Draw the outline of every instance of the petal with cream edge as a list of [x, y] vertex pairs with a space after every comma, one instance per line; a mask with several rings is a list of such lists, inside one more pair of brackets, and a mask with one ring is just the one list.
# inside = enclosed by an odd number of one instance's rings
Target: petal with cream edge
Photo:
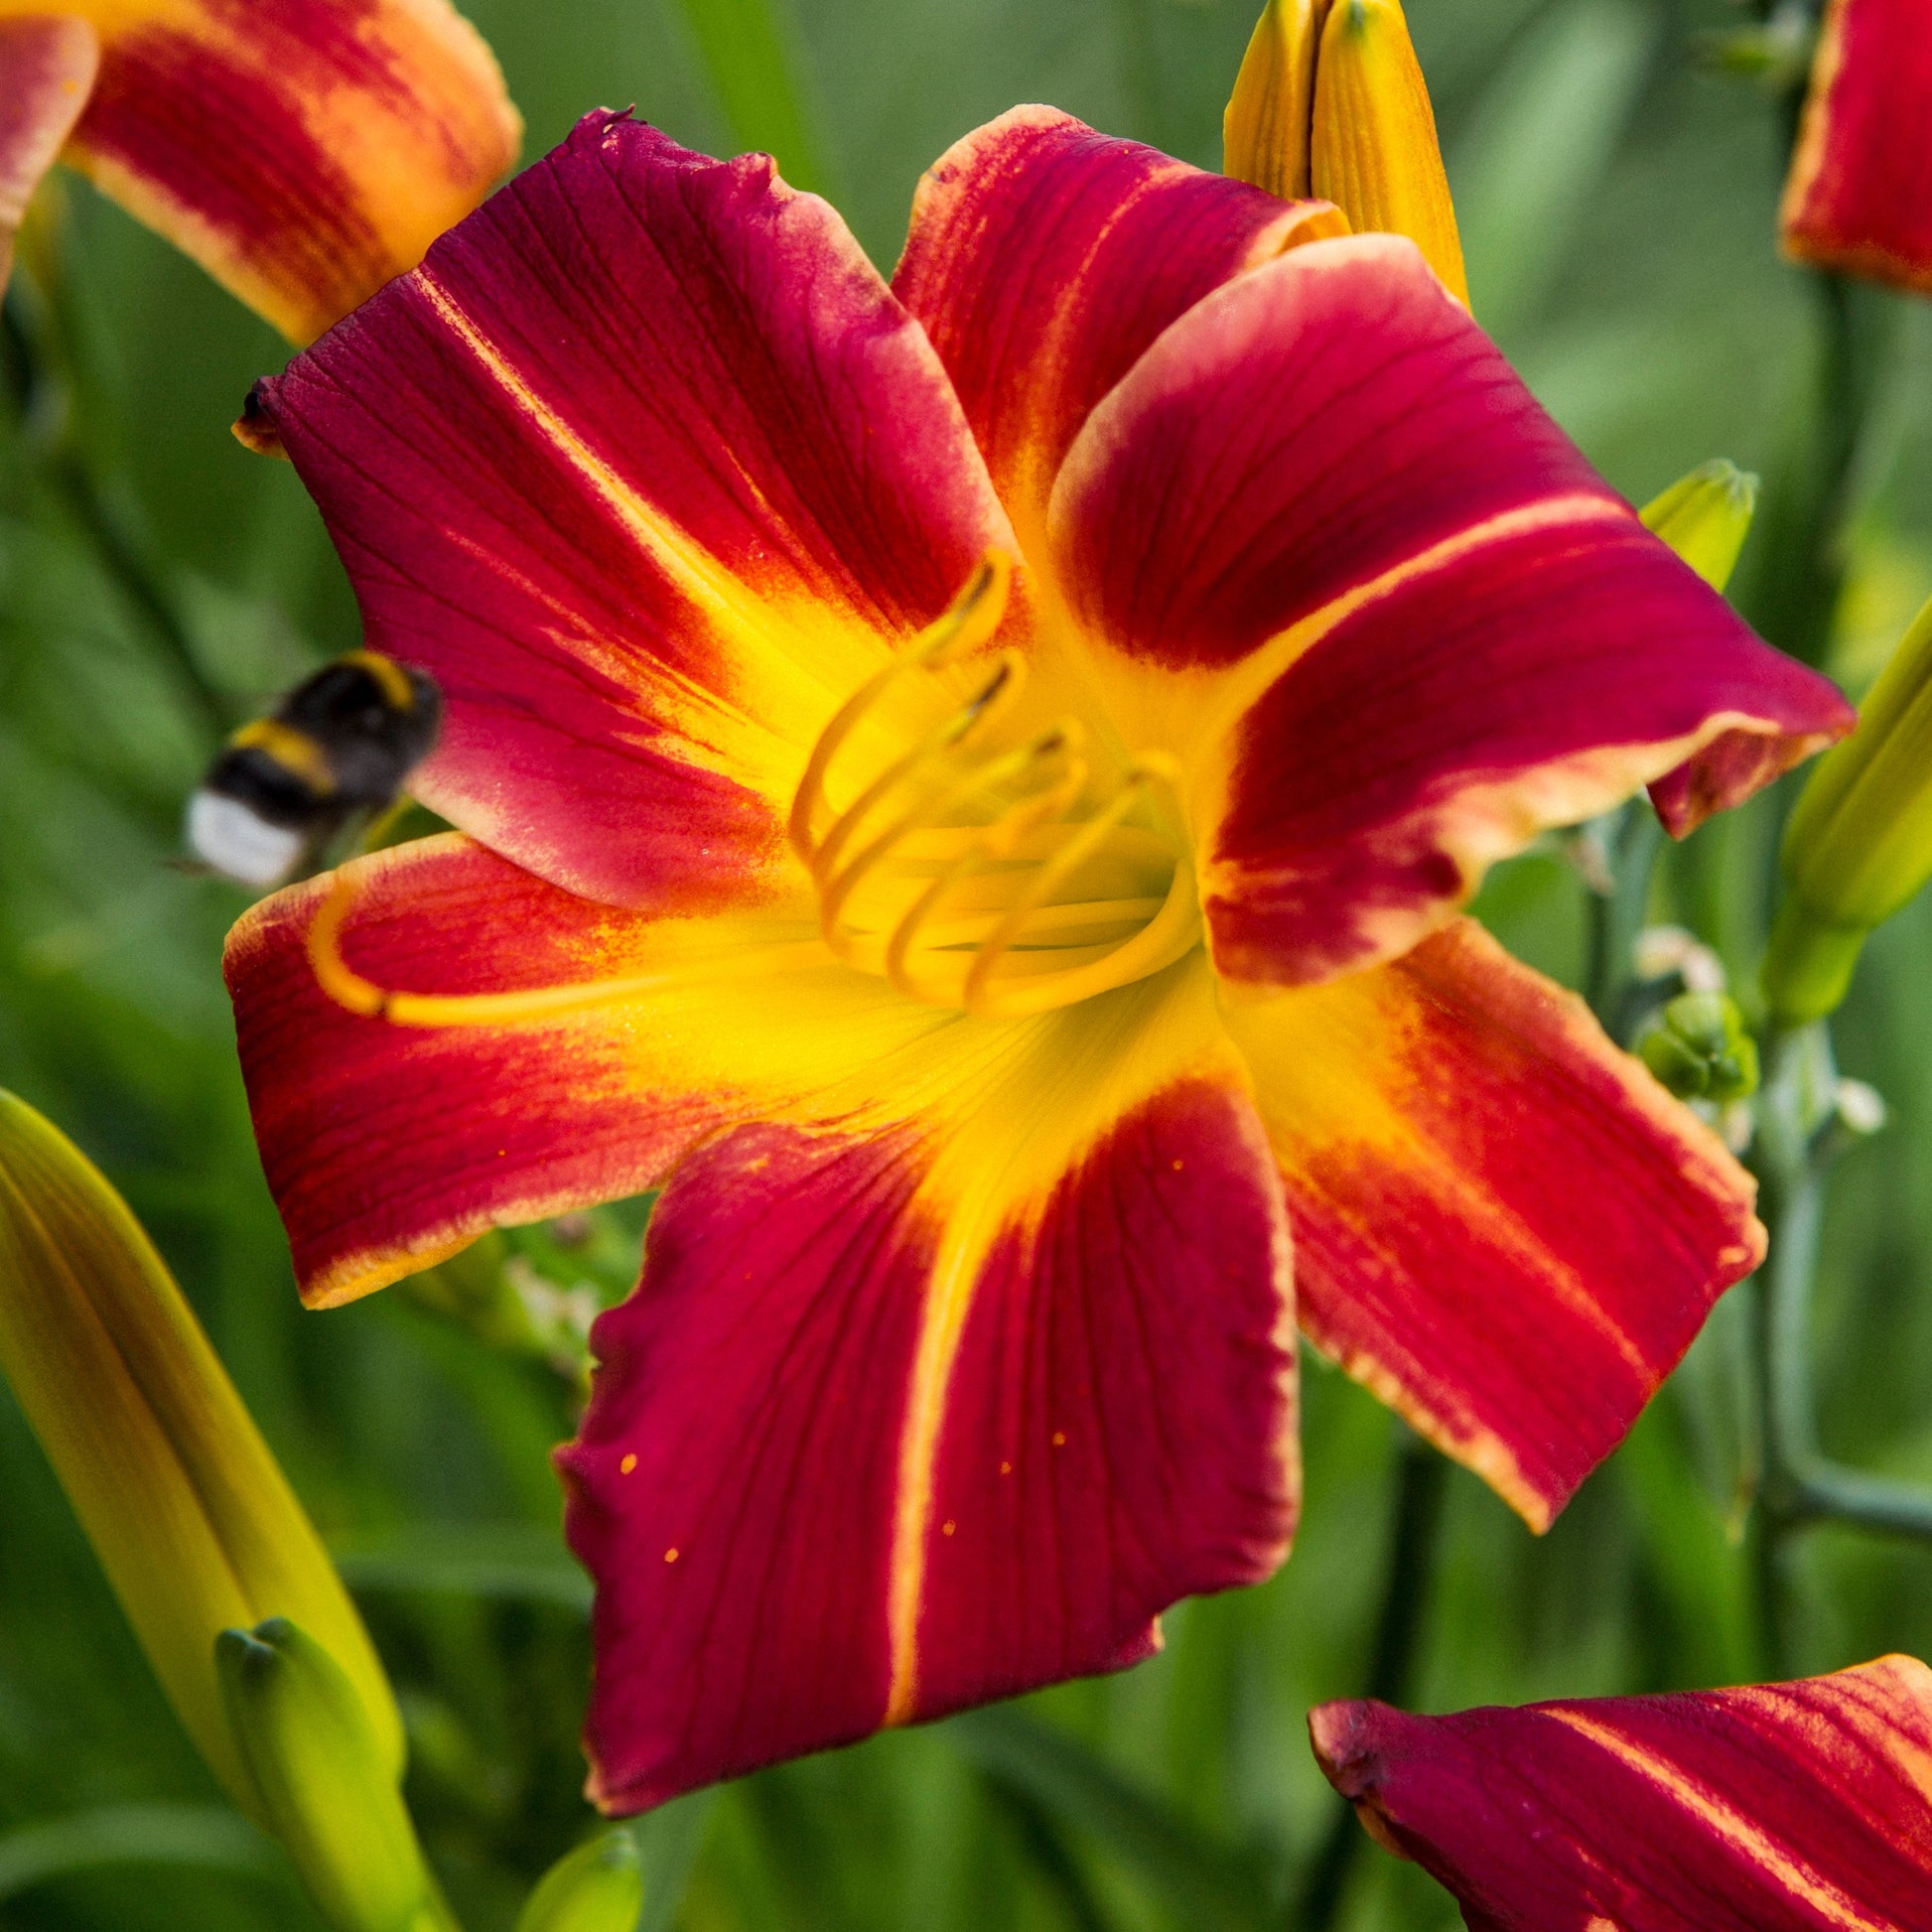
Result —
[[1932, 142], [1926, 134], [1932, 115], [1932, 28], [1921, 0], [1833, 0], [1825, 19], [1779, 219], [1787, 253], [1830, 270], [1865, 276], [1914, 290], [1932, 292]]
[[1169, 325], [1220, 285], [1306, 241], [1346, 233], [1347, 222], [1326, 203], [1290, 202], [1190, 166], [1141, 144], [1106, 136], [1054, 108], [1023, 105], [972, 132], [941, 157], [921, 180], [894, 289], [933, 341], [1024, 542], [1033, 550], [1058, 466], [1087, 415]]
[[580, 1439], [564, 1453], [572, 1544], [598, 1580], [597, 1672], [587, 1731], [597, 1801], [622, 1813], [756, 1765], [1148, 1655], [1159, 1611], [1182, 1595], [1265, 1579], [1285, 1556], [1298, 1496], [1290, 1254], [1271, 1158], [1214, 1016], [1211, 984], [1198, 956], [1158, 978], [1031, 1022], [957, 1021], [910, 1055], [894, 1088], [909, 1107], [892, 1124], [744, 1127], [698, 1153], [673, 1175], [654, 1212], [639, 1292], [594, 1333], [602, 1363]]
[[87, 100], [99, 63], [99, 44], [93, 29], [83, 21], [56, 15], [0, 16], [0, 288], [4, 286], [12, 265], [14, 240], [33, 193], [64, 147]]
[[[208, 269], [225, 286], [298, 343], [314, 337], [422, 255], [433, 238], [473, 208], [513, 160], [522, 129], [487, 46], [444, 0], [71, 0], [58, 10], [89, 25], [100, 36], [99, 75], [65, 159]], [[17, 0], [0, 0], [0, 19], [54, 11]]]
[[1717, 1296], [1762, 1258], [1764, 1234], [1750, 1210], [1755, 1184], [1714, 1136], [1606, 1038], [1579, 1000], [1514, 960], [1472, 921], [1462, 919], [1392, 964], [1319, 986], [1229, 1005], [1226, 1021], [1248, 1063], [1288, 1191], [1303, 1332], [1454, 1457], [1475, 1469], [1538, 1530], [1546, 1528], [1587, 1474], [1616, 1446], [1699, 1329]]
[[1442, 1718], [1413, 1717], [1375, 1702], [1326, 1704], [1311, 1713], [1311, 1734], [1321, 1767], [1381, 1844], [1422, 1863], [1455, 1895], [1475, 1932], [1932, 1932], [1932, 1672], [1914, 1658], [1894, 1656], [1819, 1679], [1741, 1689], [1476, 1710]]
[[599, 113], [432, 250], [427, 260], [257, 393], [243, 427], [286, 448], [318, 501], [356, 587], [370, 644], [432, 672], [446, 693], [445, 740], [415, 787], [441, 813], [546, 879], [612, 902], [665, 910], [770, 891], [785, 868], [784, 815], [814, 740], [834, 710], [899, 640], [941, 614], [988, 550], [1014, 541], [937, 357], [826, 203], [785, 188], [763, 156], [715, 163], [622, 116]]
[[1609, 491], [1403, 238], [1376, 235], [1311, 243], [1224, 286], [1171, 328], [1088, 419], [1058, 478], [1051, 509], [1051, 573], [1130, 744], [1172, 750], [1186, 765], [1216, 968], [1235, 979], [1298, 984], [1393, 957], [1453, 913], [1490, 861], [1522, 848], [1541, 829], [1595, 813], [1689, 760], [1695, 792], [1700, 748], [1746, 733], [1767, 742], [1755, 782], [1849, 730], [1852, 712], [1829, 682], [1771, 651]]

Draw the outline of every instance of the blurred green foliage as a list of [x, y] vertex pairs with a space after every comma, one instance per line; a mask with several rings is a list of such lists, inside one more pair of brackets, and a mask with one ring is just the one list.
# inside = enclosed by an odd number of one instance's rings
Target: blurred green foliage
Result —
[[[302, 1313], [250, 1142], [217, 963], [240, 894], [171, 870], [179, 810], [222, 714], [237, 715], [356, 631], [345, 585], [293, 472], [244, 454], [225, 430], [252, 379], [284, 359], [279, 342], [161, 243], [70, 183], [57, 298], [12, 303], [0, 428], [0, 1079], [51, 1114], [102, 1164], [158, 1238], [355, 1587], [401, 1692], [412, 1729], [411, 1801], [444, 1882], [473, 1932], [506, 1932], [531, 1881], [591, 1827], [576, 1744], [588, 1659], [584, 1583], [561, 1552], [548, 1449], [570, 1431], [578, 1384], [571, 1311], [622, 1292], [642, 1214], [505, 1240], [517, 1301], [450, 1279], [322, 1315]], [[1176, 1610], [1164, 1656], [1132, 1673], [770, 1772], [667, 1808], [640, 1827], [648, 1926], [693, 1931], [1288, 1926], [1339, 1810], [1305, 1745], [1308, 1704], [1363, 1688], [1383, 1591], [1401, 1442], [1381, 1407], [1314, 1359], [1307, 1370], [1308, 1509], [1297, 1555], [1274, 1585]], [[1538, 393], [1635, 501], [1715, 454], [1802, 484], [1818, 354], [1811, 301], [1772, 243], [1784, 127], [1761, 89], [1699, 66], [1695, 38], [1737, 18], [1722, 0], [1411, 0], [1464, 224], [1474, 302]], [[837, 200], [878, 261], [892, 263], [917, 172], [959, 134], [1018, 100], [1041, 98], [1208, 165], [1254, 0], [473, 0], [542, 151], [591, 105], [628, 103], [701, 148], [765, 142]], [[166, 1708], [23, 1421], [0, 1393], [0, 1922], [25, 1932], [305, 1932], [317, 1923], [280, 1857], [229, 1813]], [[1740, 1308], [1731, 1297], [1632, 1440], [1539, 1542], [1474, 1480], [1454, 1471], [1409, 1700], [1423, 1708], [1722, 1683], [1765, 1672], [1742, 1521], [1749, 1488]], [[1865, 1466], [1932, 1478], [1932, 1019], [1920, 991], [1932, 914], [1920, 904], [1874, 940], [1839, 1030], [1845, 1067], [1884, 1090], [1893, 1125], [1846, 1164], [1832, 1197], [1816, 1343], [1827, 1446]], [[1932, 310], [1873, 298], [1888, 357], [1858, 449], [1831, 663], [1860, 687], [1932, 584]], [[1896, 1647], [1932, 1653], [1932, 1552], [1817, 1529], [1798, 1539], [1789, 1586], [1794, 1666], [1830, 1669]], [[1780, 806], [1775, 798], [1710, 828], [1666, 866], [1652, 911], [1695, 928], [1749, 988]], [[1587, 968], [1587, 890], [1546, 852], [1501, 869], [1481, 910], [1525, 957], [1577, 985]], [[1456, 1922], [1449, 1900], [1413, 1868], [1367, 1852], [1347, 1869], [1338, 1926], [1425, 1932]], [[1738, 580], [1775, 636], [1779, 563], [1760, 531]]]

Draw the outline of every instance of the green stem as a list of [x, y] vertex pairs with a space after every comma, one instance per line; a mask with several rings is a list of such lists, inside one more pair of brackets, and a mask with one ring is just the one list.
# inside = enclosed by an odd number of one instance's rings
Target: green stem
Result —
[[1664, 839], [1661, 824], [1646, 801], [1639, 799], [1625, 809], [1619, 822], [1610, 829], [1612, 893], [1589, 895], [1588, 951], [1585, 996], [1606, 1032], [1622, 1042], [1629, 1017], [1625, 1011], [1632, 982], [1635, 941], [1646, 920], [1653, 871]]
[[[1411, 1689], [1420, 1650], [1427, 1604], [1444, 1512], [1449, 1464], [1430, 1445], [1404, 1428], [1399, 1449], [1389, 1567], [1364, 1696], [1387, 1703], [1400, 1703]], [[1326, 1932], [1335, 1924], [1364, 1836], [1351, 1810], [1339, 1810], [1317, 1854], [1290, 1924], [1301, 1932]]]
[[1932, 1540], [1932, 1490], [1849, 1467], [1826, 1456], [1820, 1445], [1811, 1352], [1813, 1307], [1828, 1172], [1846, 1143], [1833, 1129], [1828, 1088], [1834, 1081], [1826, 1024], [1821, 1022], [1772, 1042], [1773, 1076], [1761, 1109], [1758, 1158], [1765, 1185], [1765, 1215], [1771, 1236], [1768, 1263], [1757, 1282], [1753, 1343], [1760, 1420], [1761, 1467], [1755, 1562], [1766, 1650], [1775, 1673], [1790, 1670], [1781, 1562], [1790, 1534], [1808, 1525], [1835, 1521], [1879, 1533]]

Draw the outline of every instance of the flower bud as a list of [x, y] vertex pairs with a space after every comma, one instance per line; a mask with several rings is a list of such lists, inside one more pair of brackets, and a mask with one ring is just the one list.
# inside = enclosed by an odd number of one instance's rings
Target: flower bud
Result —
[[328, 1646], [353, 1683], [392, 1777], [403, 1762], [402, 1727], [391, 1693], [359, 1618], [302, 1508], [149, 1238], [105, 1179], [58, 1130], [19, 1099], [0, 1090], [0, 1362], [171, 1701], [205, 1758], [243, 1808], [255, 1814], [254, 1788], [227, 1725], [211, 1655], [217, 1631], [282, 1612], [297, 1617]]
[[1864, 700], [1857, 729], [1821, 760], [1792, 814], [1783, 843], [1782, 865], [1787, 891], [1777, 914], [1761, 978], [1774, 1017], [1792, 1026], [1824, 1017], [1842, 1002], [1865, 937], [1909, 901], [1932, 873], [1932, 605], [1925, 607]]
[[600, 1834], [565, 1857], [542, 1878], [517, 1921], [516, 1932], [632, 1932], [641, 1911], [644, 1886], [637, 1849], [629, 1832], [618, 1828]]
[[1467, 307], [1468, 291], [1459, 236], [1427, 88], [1398, 0], [1334, 0], [1320, 35], [1314, 83], [1311, 176], [1313, 195], [1337, 205], [1356, 231], [1395, 232], [1413, 239], [1450, 294]]
[[1330, 0], [1268, 0], [1252, 36], [1224, 115], [1224, 173], [1288, 200], [1306, 198], [1311, 193], [1311, 144], [1316, 51]]
[[215, 1667], [228, 1722], [259, 1798], [258, 1815], [286, 1850], [325, 1918], [340, 1932], [426, 1932], [449, 1922], [425, 1865], [387, 1754], [370, 1727], [361, 1698], [328, 1652], [297, 1625], [274, 1617], [249, 1630], [224, 1629], [214, 1642]]
[[1722, 592], [1726, 587], [1752, 522], [1758, 488], [1758, 478], [1720, 458], [1695, 469], [1644, 507], [1642, 522], [1713, 588]]
[[1638, 1044], [1639, 1055], [1658, 1081], [1680, 1099], [1703, 1099], [1722, 1104], [1746, 1098], [1758, 1088], [1759, 1065], [1756, 1044], [1744, 1028], [1738, 1008], [1722, 993], [1687, 993], [1670, 1002]]
[[1463, 257], [1428, 93], [1399, 0], [1268, 0], [1248, 48], [1224, 116], [1224, 173], [1290, 199], [1312, 194], [1337, 206], [1356, 232], [1395, 232], [1413, 239], [1451, 294], [1468, 306]]

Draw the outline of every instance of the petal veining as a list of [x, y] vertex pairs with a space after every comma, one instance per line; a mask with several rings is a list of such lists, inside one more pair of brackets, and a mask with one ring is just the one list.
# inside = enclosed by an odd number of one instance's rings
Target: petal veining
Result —
[[604, 1360], [580, 1440], [566, 1452], [572, 1542], [598, 1579], [597, 1671], [589, 1732], [599, 1802], [625, 1812], [754, 1765], [1148, 1654], [1158, 1611], [1181, 1594], [1259, 1580], [1285, 1553], [1296, 1500], [1292, 1304], [1279, 1186], [1197, 963], [1034, 1023], [960, 1022], [912, 1088], [922, 1103], [892, 1126], [745, 1127], [681, 1167], [657, 1204], [637, 1296], [602, 1320], [595, 1341]]
[[844, 696], [948, 604], [987, 550], [1014, 542], [937, 357], [825, 203], [785, 188], [762, 156], [714, 163], [623, 117], [601, 113], [444, 239], [426, 260], [257, 393], [251, 430], [280, 439], [317, 497], [355, 584], [372, 644], [436, 674], [449, 705], [445, 741], [420, 785], [430, 803], [486, 843], [572, 890], [641, 907], [769, 889], [786, 864], [782, 818], [815, 735]]
[[[514, 159], [522, 128], [487, 46], [444, 0], [71, 0], [60, 10], [92, 24], [102, 43], [98, 81], [67, 157], [134, 214], [165, 234], [292, 339], [308, 341], [420, 257], [434, 237], [473, 208]], [[18, 0], [0, 0], [0, 15], [41, 11]]]
[[1216, 966], [1231, 976], [1277, 984], [1306, 982], [1395, 956], [1455, 911], [1490, 861], [1669, 773], [1678, 831], [1849, 728], [1850, 712], [1829, 682], [1768, 650], [1604, 485], [1405, 239], [1376, 235], [1312, 243], [1224, 286], [1173, 325], [1092, 414], [1061, 471], [1051, 509], [1050, 574], [1130, 746], [1168, 748], [1185, 764]]
[[1450, 1454], [1476, 1470], [1538, 1530], [1547, 1526], [1587, 1474], [1617, 1444], [1698, 1331], [1718, 1294], [1761, 1258], [1764, 1236], [1750, 1209], [1755, 1185], [1708, 1130], [1603, 1035], [1581, 1002], [1512, 959], [1472, 921], [1461, 920], [1393, 964], [1311, 988], [1229, 1005], [1226, 1020], [1256, 1081], [1257, 1101], [1282, 1167], [1296, 1242], [1300, 1316], [1307, 1335]]
[[1607, 1924], [1633, 1932], [1925, 1932], [1932, 1927], [1932, 1672], [1914, 1658], [1894, 1656], [1814, 1680], [1739, 1689], [1476, 1710], [1442, 1718], [1412, 1717], [1377, 1703], [1328, 1704], [1311, 1713], [1311, 1731], [1321, 1766], [1379, 1840], [1421, 1863], [1456, 1895], [1471, 1923], [1500, 1932], [1587, 1932]]
[[1326, 204], [1283, 201], [1241, 183], [1203, 172], [1138, 143], [1107, 136], [1052, 108], [1024, 105], [968, 135], [936, 162], [919, 184], [905, 250], [893, 286], [935, 343], [1023, 540], [1033, 546], [1060, 461], [1091, 409], [1171, 322], [1219, 285], [1307, 240], [1346, 232], [1346, 222]]

